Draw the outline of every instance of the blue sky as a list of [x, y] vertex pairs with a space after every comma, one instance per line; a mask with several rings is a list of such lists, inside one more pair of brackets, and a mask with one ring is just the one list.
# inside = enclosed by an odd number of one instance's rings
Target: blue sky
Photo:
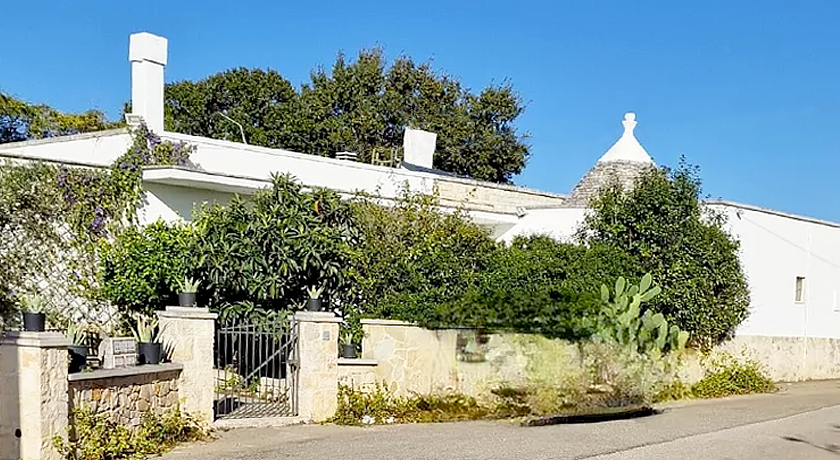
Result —
[[320, 2], [185, 0], [132, 2], [108, 0], [37, 0], [4, 4], [3, 35], [15, 43], [0, 48], [0, 90], [73, 112], [98, 107], [114, 118], [130, 95], [128, 34], [145, 30], [169, 38], [167, 81], [199, 78], [235, 66], [275, 68], [296, 85], [306, 80], [311, 67], [331, 64], [340, 49], [353, 56], [359, 49], [382, 45], [390, 58], [403, 53], [457, 77], [476, 90], [490, 83], [509, 79], [528, 104], [518, 124], [520, 131], [531, 135], [532, 159], [517, 184], [565, 194], [622, 132], [620, 122], [625, 111], [637, 112], [637, 137], [659, 164], [674, 165], [681, 154], [700, 166], [708, 195], [840, 222], [840, 79], [839, 2], [803, 0], [796, 2], [776, 0], [680, 2], [676, 1], [468, 1], [380, 2], [362, 1]]

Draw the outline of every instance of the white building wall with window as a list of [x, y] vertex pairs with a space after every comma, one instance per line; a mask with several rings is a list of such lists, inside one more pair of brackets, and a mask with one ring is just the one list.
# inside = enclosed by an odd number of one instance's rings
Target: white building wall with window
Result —
[[840, 225], [833, 223], [733, 203], [720, 202], [709, 204], [727, 214], [729, 231], [741, 242], [741, 261], [749, 282], [751, 297], [751, 315], [738, 330], [738, 335], [813, 338], [840, 338], [840, 305], [838, 297], [840, 293]]

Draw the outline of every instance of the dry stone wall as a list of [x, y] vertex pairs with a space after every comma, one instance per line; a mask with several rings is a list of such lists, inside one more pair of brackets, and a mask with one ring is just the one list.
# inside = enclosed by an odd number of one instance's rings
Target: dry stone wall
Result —
[[[94, 371], [91, 375], [73, 374], [69, 386], [71, 410], [76, 407], [89, 407], [100, 413], [109, 414], [112, 421], [134, 428], [141, 424], [143, 413], [148, 411], [161, 415], [179, 404], [179, 390], [178, 381], [181, 371], [178, 365], [162, 365], [160, 366], [139, 366], [132, 368], [104, 371]], [[120, 372], [124, 373], [133, 371], [144, 372], [126, 375], [112, 375]], [[152, 371], [152, 367], [159, 370]]]

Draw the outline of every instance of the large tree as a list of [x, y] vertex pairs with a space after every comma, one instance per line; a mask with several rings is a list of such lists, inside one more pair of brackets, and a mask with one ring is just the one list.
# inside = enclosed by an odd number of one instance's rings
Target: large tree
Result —
[[32, 104], [0, 92], [0, 143], [21, 141], [104, 130], [120, 126], [119, 122], [109, 122], [102, 111], [92, 110], [80, 113], [65, 113], [43, 104]]
[[664, 313], [682, 329], [690, 332], [695, 345], [710, 346], [731, 336], [737, 326], [747, 318], [750, 299], [747, 283], [739, 258], [739, 242], [724, 229], [724, 216], [701, 205], [701, 183], [697, 169], [682, 161], [676, 170], [651, 168], [639, 176], [630, 192], [615, 183], [603, 189], [592, 204], [592, 211], [587, 217], [580, 233], [581, 238], [590, 245], [608, 245], [628, 253], [637, 268], [634, 277], [650, 271], [664, 291], [651, 302], [652, 307]]
[[438, 135], [434, 166], [442, 170], [479, 179], [507, 183], [524, 168], [530, 150], [523, 136], [517, 133], [515, 121], [524, 109], [522, 101], [509, 84], [489, 86], [476, 93], [464, 88], [457, 79], [435, 72], [428, 63], [417, 64], [407, 57], [399, 57], [389, 67], [380, 48], [361, 52], [351, 63], [340, 53], [330, 71], [322, 68], [311, 72], [310, 82], [297, 91], [275, 71], [237, 69], [217, 74], [197, 82], [185, 81], [166, 85], [167, 127], [183, 133], [237, 141], [242, 137], [240, 129], [230, 118], [242, 125], [247, 143], [277, 148], [283, 148], [329, 157], [340, 151], [355, 151], [361, 160], [400, 158], [404, 127], [412, 127], [432, 131]]

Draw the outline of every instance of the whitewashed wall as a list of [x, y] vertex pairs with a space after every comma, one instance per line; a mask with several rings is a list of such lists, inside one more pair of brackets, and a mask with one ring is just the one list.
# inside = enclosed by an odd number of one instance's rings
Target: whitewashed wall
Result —
[[538, 235], [547, 235], [564, 242], [571, 242], [574, 234], [585, 216], [587, 209], [581, 208], [568, 208], [564, 209], [540, 209], [530, 210], [509, 230], [498, 239], [507, 243], [517, 236]]
[[[840, 293], [840, 227], [833, 224], [798, 218], [760, 210], [729, 205], [713, 205], [726, 213], [730, 230], [741, 242], [741, 260], [751, 289], [751, 316], [739, 329], [739, 335], [754, 335], [811, 338], [840, 338], [840, 305], [837, 298]], [[796, 279], [799, 275], [805, 278], [805, 302], [795, 302]]]

